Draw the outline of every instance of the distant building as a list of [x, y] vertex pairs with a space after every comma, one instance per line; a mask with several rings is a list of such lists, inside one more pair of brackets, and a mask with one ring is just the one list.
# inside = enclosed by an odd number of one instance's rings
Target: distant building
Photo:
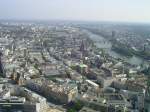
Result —
[[114, 31], [112, 31], [112, 37], [113, 39], [116, 35], [116, 32]]

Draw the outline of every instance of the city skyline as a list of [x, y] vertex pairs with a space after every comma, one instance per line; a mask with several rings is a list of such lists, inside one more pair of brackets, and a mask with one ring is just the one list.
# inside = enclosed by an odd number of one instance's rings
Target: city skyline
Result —
[[139, 0], [125, 0], [127, 1], [119, 0], [92, 0], [94, 1], [88, 0], [38, 0], [12, 0], [14, 1], [6, 0], [1, 0], [0, 3], [0, 19], [6, 20], [10, 19], [21, 20], [67, 20], [96, 21], [109, 21], [130, 22], [150, 22], [150, 16], [148, 13], [150, 10], [150, 6], [149, 8], [150, 1], [146, 0], [141, 1]]

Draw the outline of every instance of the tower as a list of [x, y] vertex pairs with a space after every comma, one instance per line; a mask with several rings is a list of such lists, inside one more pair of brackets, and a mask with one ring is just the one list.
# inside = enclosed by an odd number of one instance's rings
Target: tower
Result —
[[15, 39], [14, 39], [11, 45], [11, 50], [13, 54], [16, 48], [16, 46]]
[[85, 48], [83, 40], [82, 40], [80, 48], [80, 51], [83, 53], [85, 50]]
[[0, 75], [3, 75], [4, 77], [4, 67], [3, 66], [1, 56], [2, 58], [2, 52], [0, 52]]
[[143, 48], [143, 52], [145, 52], [146, 51], [147, 43], [145, 43]]
[[116, 35], [116, 32], [114, 31], [112, 31], [112, 37], [113, 39]]

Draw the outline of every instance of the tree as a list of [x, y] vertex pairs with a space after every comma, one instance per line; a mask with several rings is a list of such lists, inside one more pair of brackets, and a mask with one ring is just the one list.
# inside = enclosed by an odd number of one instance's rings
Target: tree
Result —
[[79, 111], [82, 107], [82, 105], [80, 101], [77, 101], [75, 104], [74, 108]]
[[144, 69], [142, 72], [143, 73], [146, 75], [150, 75], [150, 65], [149, 67]]
[[73, 105], [70, 105], [68, 111], [66, 112], [78, 112], [83, 106], [83, 104], [79, 101], [75, 101], [77, 102], [73, 102]]
[[150, 77], [148, 77], [147, 84], [148, 87], [150, 87]]
[[77, 111], [73, 109], [70, 109], [66, 112], [77, 112]]

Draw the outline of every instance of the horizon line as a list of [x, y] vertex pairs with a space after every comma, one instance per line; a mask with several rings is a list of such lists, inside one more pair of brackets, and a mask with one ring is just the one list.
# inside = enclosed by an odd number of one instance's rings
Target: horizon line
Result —
[[145, 24], [150, 25], [150, 22], [145, 21], [147, 22], [141, 21], [128, 21], [114, 20], [85, 20], [73, 19], [75, 20], [71, 19], [6, 19], [0, 18], [0, 22], [3, 21], [11, 21], [26, 22], [50, 22], [51, 21], [60, 22], [64, 21], [62, 22], [79, 22], [88, 23], [86, 22], [91, 23], [102, 23], [100, 22], [107, 23], [113, 23], [128, 24]]

